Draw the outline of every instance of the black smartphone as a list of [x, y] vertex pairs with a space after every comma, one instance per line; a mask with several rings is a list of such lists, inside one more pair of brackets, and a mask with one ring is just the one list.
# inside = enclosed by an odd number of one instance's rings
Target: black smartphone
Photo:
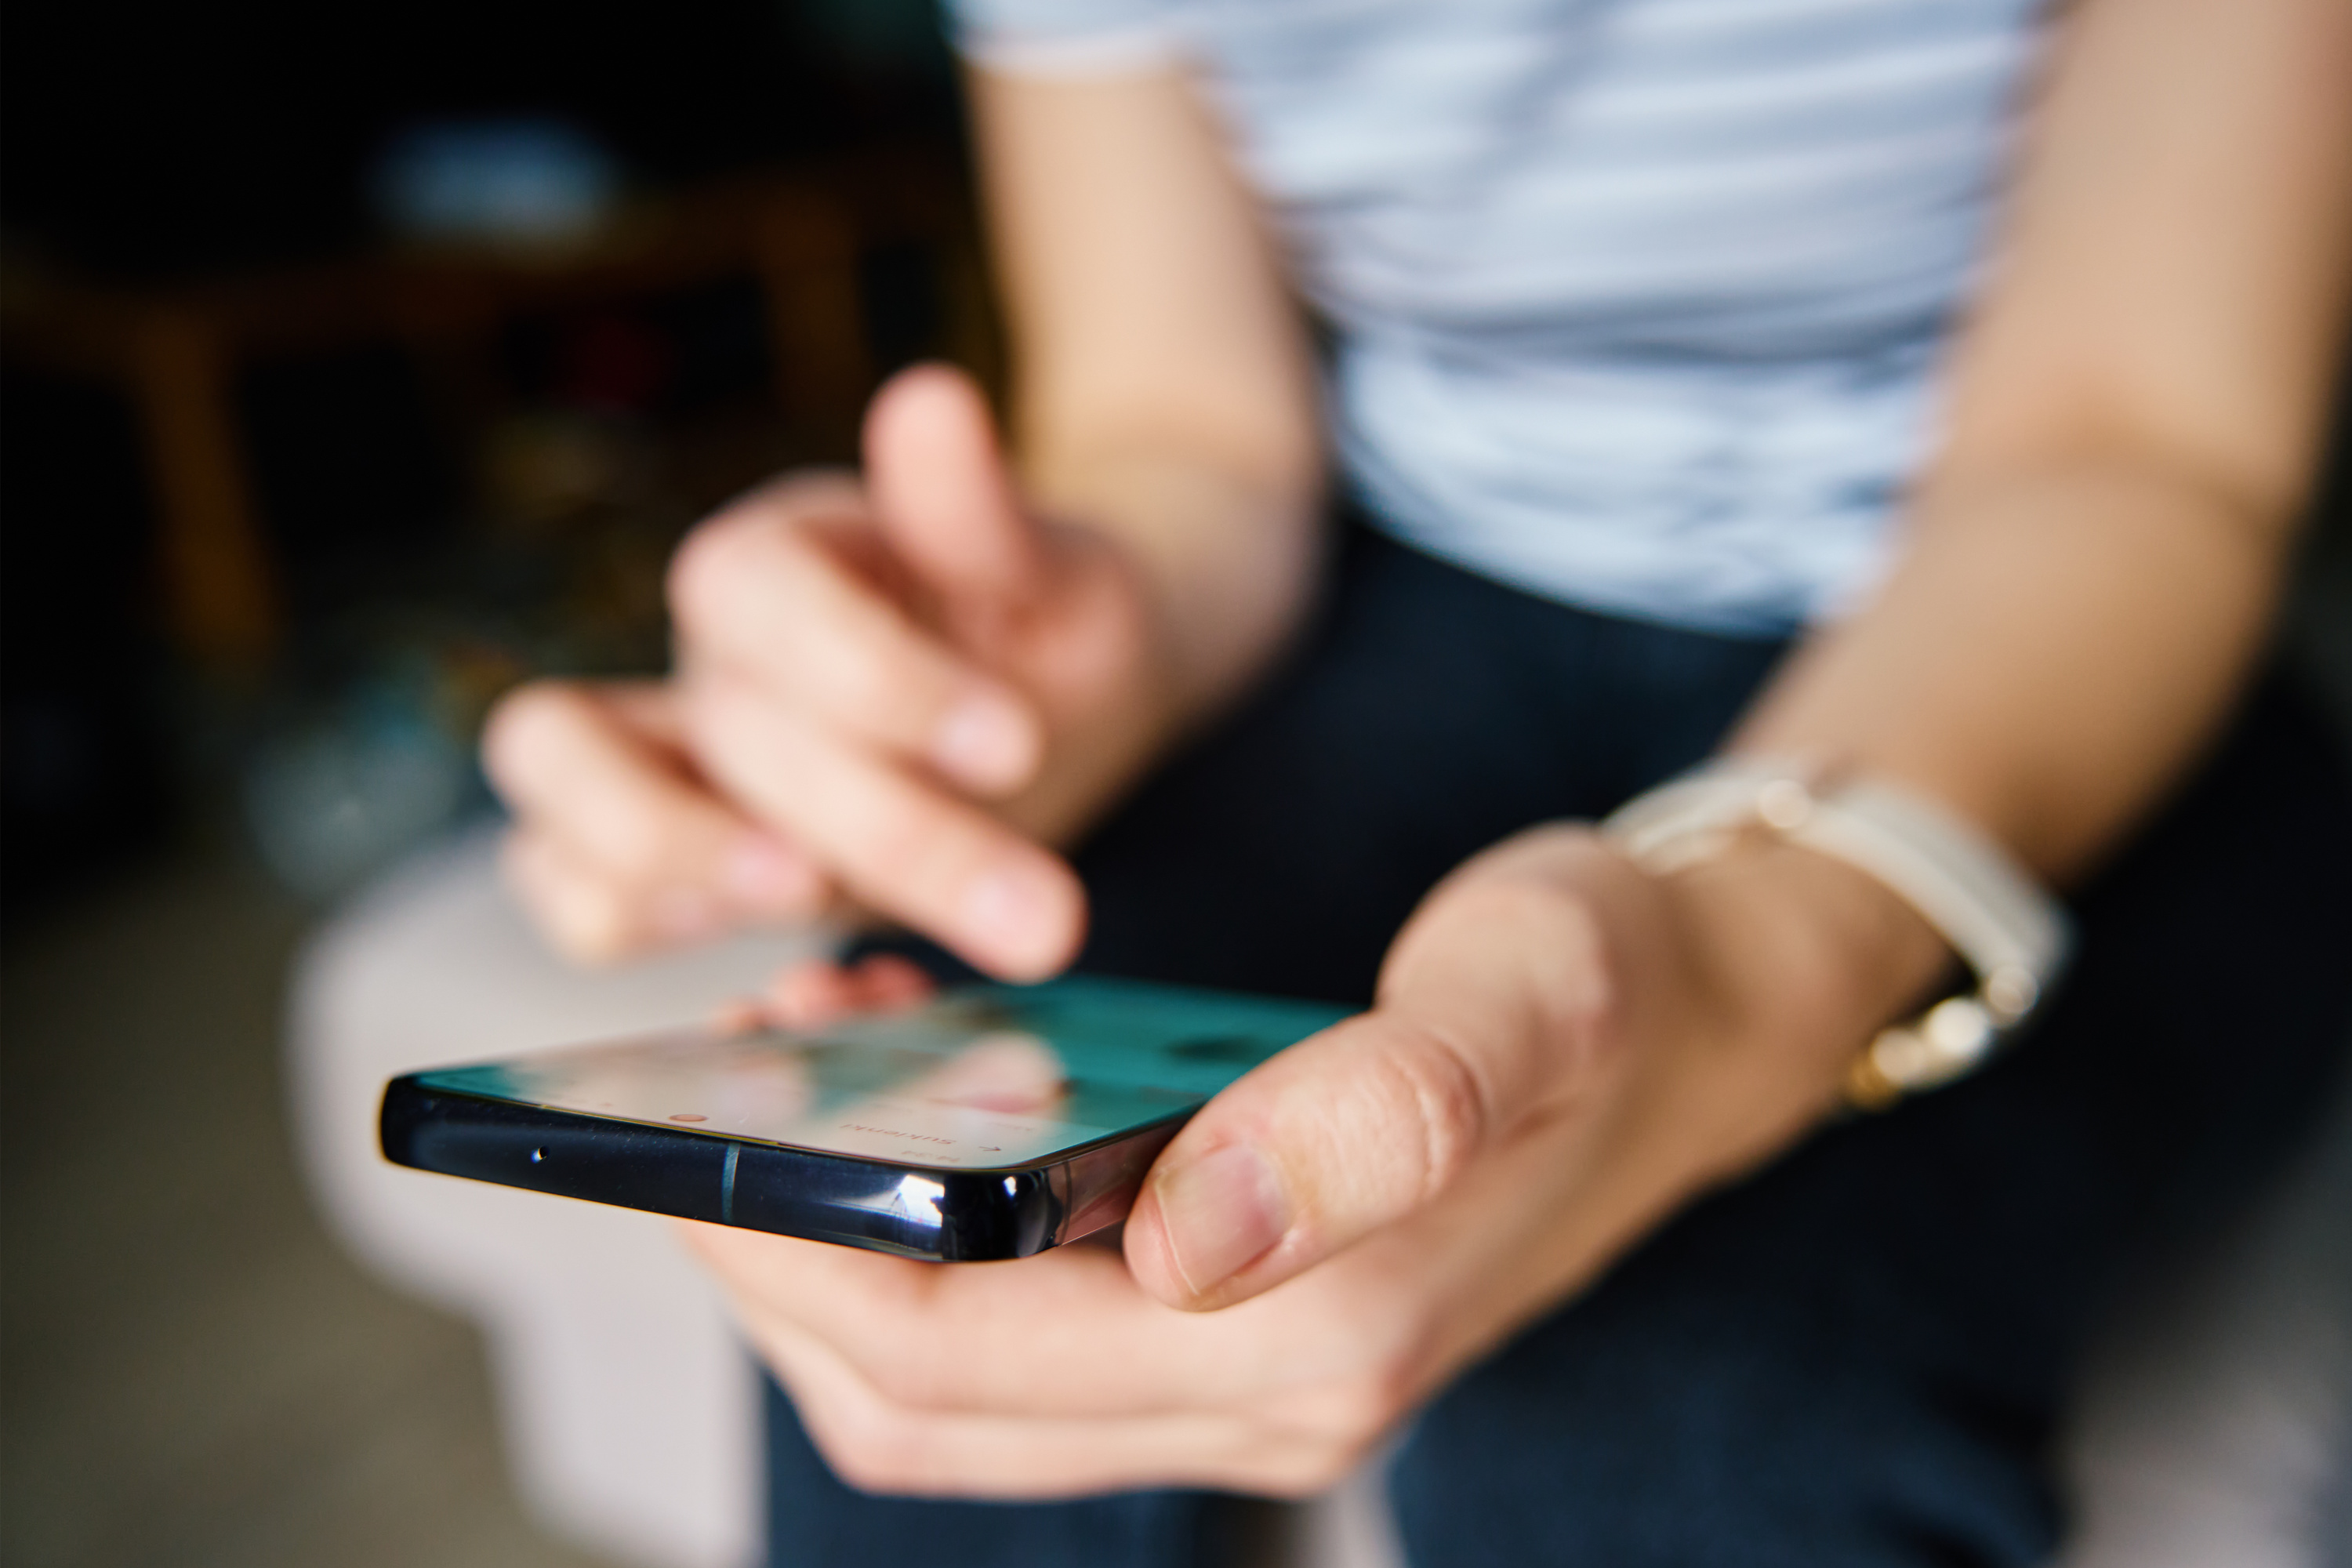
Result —
[[1122, 1220], [1152, 1159], [1194, 1110], [1225, 1085], [1279, 1051], [1347, 1016], [1330, 1005], [1118, 981], [1075, 977], [1034, 986], [951, 989], [911, 1013], [857, 1016], [813, 1032], [695, 1029], [406, 1075], [387, 1085], [379, 1123], [384, 1155], [404, 1166], [578, 1198], [945, 1262], [1024, 1258]]

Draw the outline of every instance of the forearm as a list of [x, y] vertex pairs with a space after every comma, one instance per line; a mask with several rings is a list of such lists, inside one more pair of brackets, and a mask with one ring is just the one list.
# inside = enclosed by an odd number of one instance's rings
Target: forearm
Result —
[[[2091, 458], [1936, 476], [1920, 489], [1894, 573], [1865, 609], [1811, 637], [1762, 695], [1727, 747], [1894, 784], [1938, 805], [2053, 886], [2076, 879], [2152, 809], [2219, 728], [2263, 641], [2291, 538], [2289, 506], [2262, 504], [2153, 461]], [[1698, 908], [1718, 910], [1708, 945], [1755, 1037], [1803, 1075], [1838, 1065], [1882, 1026], [1912, 1008], [1953, 960], [1938, 934], [1895, 893], [1853, 868], [1793, 847], [1759, 843], [1687, 876]]]
[[2216, 730], [2261, 647], [2321, 438], [2352, 298], [2352, 12], [2332, 0], [2084, 0], [2070, 11], [2026, 136], [2003, 240], [1952, 356], [1945, 447], [1915, 496], [1896, 570], [1865, 611], [1817, 637], [1765, 695], [1731, 744], [1877, 774], [1939, 802], [2054, 885], [2078, 879], [2154, 808]]
[[2290, 535], [2280, 511], [2149, 460], [2084, 458], [2017, 470], [1960, 475], [1930, 482], [1919, 497], [1900, 564], [1873, 605], [1847, 623], [1819, 634], [1767, 692], [1731, 742], [1734, 750], [1811, 758], [1896, 782], [1937, 801], [2053, 881], [2075, 875], [2154, 805], [2220, 721], [2265, 634]]
[[1230, 164], [1219, 128], [1181, 69], [1094, 80], [1022, 79], [977, 71], [971, 79], [975, 133], [1015, 365], [1012, 426], [1030, 497], [1049, 515], [1091, 526], [1115, 539], [1148, 579], [1163, 626], [1173, 720], [1193, 723], [1234, 697], [1272, 658], [1304, 614], [1314, 581], [1324, 463], [1314, 363], [1298, 313], [1254, 198]]

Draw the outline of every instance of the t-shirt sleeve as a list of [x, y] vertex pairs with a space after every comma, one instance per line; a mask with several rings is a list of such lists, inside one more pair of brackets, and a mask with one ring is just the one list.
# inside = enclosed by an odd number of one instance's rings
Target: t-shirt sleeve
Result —
[[943, 0], [950, 36], [960, 54], [978, 67], [1004, 74], [1073, 78], [1125, 74], [1156, 69], [1178, 61], [1181, 52], [1167, 0]]

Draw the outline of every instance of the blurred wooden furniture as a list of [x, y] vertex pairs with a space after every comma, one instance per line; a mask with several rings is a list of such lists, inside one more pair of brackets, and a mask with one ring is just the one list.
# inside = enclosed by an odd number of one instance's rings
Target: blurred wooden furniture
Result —
[[[464, 406], [495, 396], [491, 356], [499, 330], [511, 319], [662, 294], [733, 277], [755, 277], [765, 298], [778, 402], [785, 419], [835, 447], [845, 446], [873, 377], [864, 331], [857, 259], [870, 247], [913, 239], [958, 252], [954, 273], [977, 278], [961, 182], [934, 156], [880, 153], [848, 159], [814, 175], [756, 175], [719, 182], [634, 205], [590, 240], [561, 249], [440, 248], [389, 251], [350, 260], [167, 288], [111, 288], [58, 277], [8, 276], [0, 290], [0, 342], [12, 356], [118, 385], [141, 419], [158, 516], [161, 575], [173, 633], [183, 649], [208, 666], [257, 665], [277, 645], [284, 613], [236, 410], [236, 376], [251, 362], [393, 341], [412, 354], [442, 400]], [[976, 286], [948, 289], [950, 344], [985, 357], [984, 305]]]

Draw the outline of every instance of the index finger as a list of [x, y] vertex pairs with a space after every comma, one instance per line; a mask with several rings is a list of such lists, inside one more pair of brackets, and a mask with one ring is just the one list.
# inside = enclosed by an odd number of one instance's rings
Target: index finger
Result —
[[721, 669], [696, 679], [688, 711], [698, 759], [729, 794], [804, 844], [864, 904], [948, 944], [977, 965], [1006, 978], [1042, 979], [1066, 965], [1084, 935], [1085, 893], [1066, 862], [970, 802], [874, 754]]
[[[786, 490], [758, 498], [705, 523], [681, 547], [670, 574], [669, 594], [686, 655], [692, 660], [719, 660], [748, 674], [769, 689], [822, 716], [827, 724], [901, 757], [919, 758], [966, 787], [991, 792], [1016, 789], [1035, 770], [1044, 743], [1038, 722], [1027, 701], [915, 621], [884, 587], [887, 545], [848, 498], [828, 489], [807, 495]], [[861, 570], [858, 553], [877, 556]]]

